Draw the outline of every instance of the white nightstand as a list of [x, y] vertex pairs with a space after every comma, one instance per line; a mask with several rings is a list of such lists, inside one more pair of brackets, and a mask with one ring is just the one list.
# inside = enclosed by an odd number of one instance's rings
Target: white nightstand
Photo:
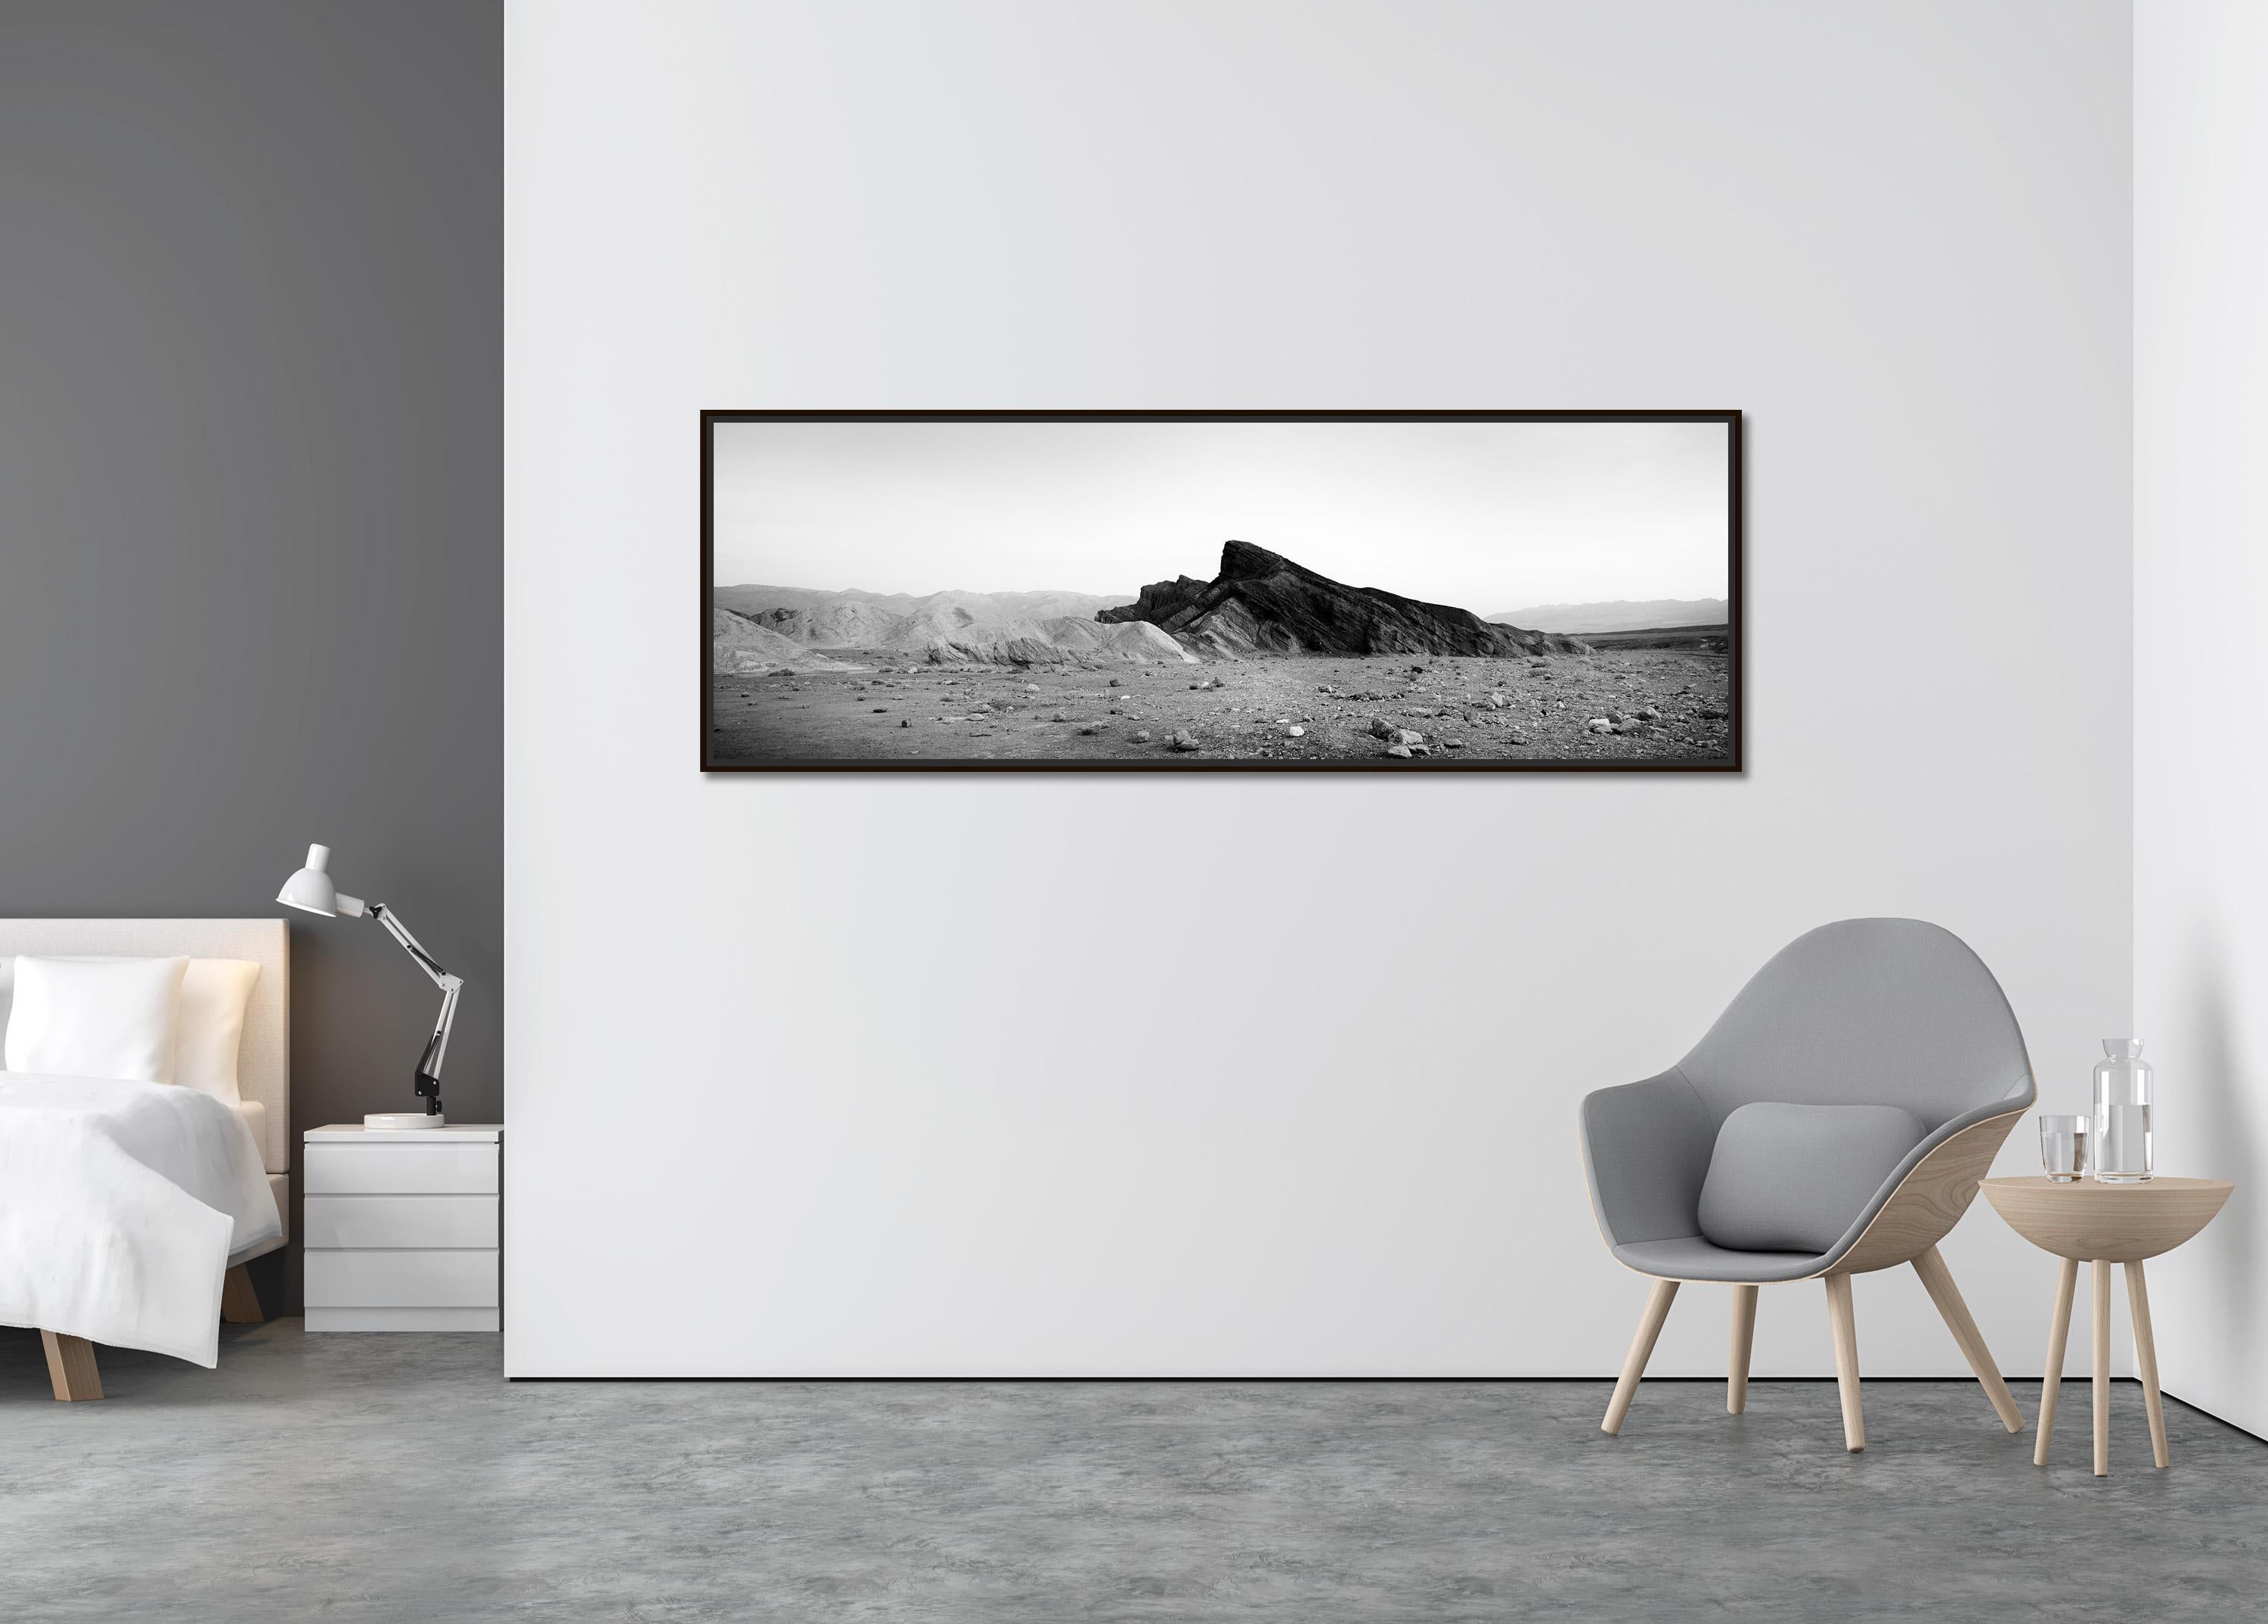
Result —
[[329, 1126], [306, 1133], [304, 1235], [306, 1330], [314, 1332], [497, 1332], [500, 1330], [500, 1126], [453, 1126], [435, 1129], [382, 1132], [355, 1126]]

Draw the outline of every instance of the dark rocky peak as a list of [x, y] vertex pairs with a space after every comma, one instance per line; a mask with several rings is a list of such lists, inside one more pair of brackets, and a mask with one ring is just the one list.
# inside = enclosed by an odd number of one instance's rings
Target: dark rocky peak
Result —
[[1491, 656], [1565, 652], [1580, 646], [1570, 640], [1485, 622], [1467, 609], [1413, 601], [1378, 588], [1349, 587], [1250, 543], [1231, 540], [1224, 545], [1219, 574], [1209, 584], [1186, 576], [1144, 587], [1135, 604], [1097, 611], [1096, 621], [1106, 623], [1144, 621], [1157, 624], [1196, 653], [1232, 658], [1248, 653], [1309, 653], [1361, 656], [1404, 653]]
[[1322, 579], [1279, 554], [1248, 543], [1231, 539], [1224, 544], [1218, 581], [1227, 581], [1261, 579], [1278, 572]]

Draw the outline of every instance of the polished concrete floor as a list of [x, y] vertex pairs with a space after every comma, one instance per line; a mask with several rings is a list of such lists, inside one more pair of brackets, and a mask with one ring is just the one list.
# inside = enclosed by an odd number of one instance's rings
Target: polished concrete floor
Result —
[[[2006, 1435], [1973, 1383], [1876, 1383], [1867, 1391], [1869, 1451], [1845, 1454], [1832, 1383], [1756, 1383], [1746, 1416], [1727, 1418], [1716, 1384], [1649, 1384], [1619, 1440], [1598, 1432], [1607, 1383], [504, 1383], [495, 1337], [307, 1336], [287, 1320], [225, 1332], [218, 1370], [105, 1349], [106, 1402], [52, 1403], [34, 1335], [0, 1328], [0, 1620], [2242, 1620], [2268, 1617], [2268, 1446], [2180, 1406], [2169, 1406], [2174, 1469], [2152, 1471], [2139, 1389], [2116, 1387], [2111, 1478], [2089, 1474], [2086, 1386], [2071, 1387], [2051, 1470], [2030, 1465], [2031, 1436]], [[2016, 1386], [2029, 1418], [2037, 1385]]]

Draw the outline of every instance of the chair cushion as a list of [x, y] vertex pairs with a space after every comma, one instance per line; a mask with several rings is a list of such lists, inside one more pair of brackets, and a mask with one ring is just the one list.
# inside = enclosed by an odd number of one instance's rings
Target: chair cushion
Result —
[[1825, 1252], [1839, 1240], [1902, 1161], [1926, 1134], [1926, 1126], [1912, 1111], [1889, 1105], [1822, 1105], [1758, 1102], [1733, 1110], [1719, 1128], [1698, 1205], [1701, 1233], [1717, 1246], [1747, 1251]]

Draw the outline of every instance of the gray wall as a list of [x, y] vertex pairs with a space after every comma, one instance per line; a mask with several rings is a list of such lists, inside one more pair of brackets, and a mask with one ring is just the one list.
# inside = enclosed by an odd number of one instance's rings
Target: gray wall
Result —
[[[468, 979], [446, 1081], [453, 1117], [495, 1120], [501, 1109], [501, 11], [495, 4], [0, 0], [0, 914], [261, 915], [311, 838], [332, 843], [345, 888], [394, 904], [438, 958]], [[438, 996], [373, 923], [292, 919], [294, 1129], [414, 1104], [408, 1081]], [[297, 1258], [266, 1269], [270, 1298], [297, 1303]]]

